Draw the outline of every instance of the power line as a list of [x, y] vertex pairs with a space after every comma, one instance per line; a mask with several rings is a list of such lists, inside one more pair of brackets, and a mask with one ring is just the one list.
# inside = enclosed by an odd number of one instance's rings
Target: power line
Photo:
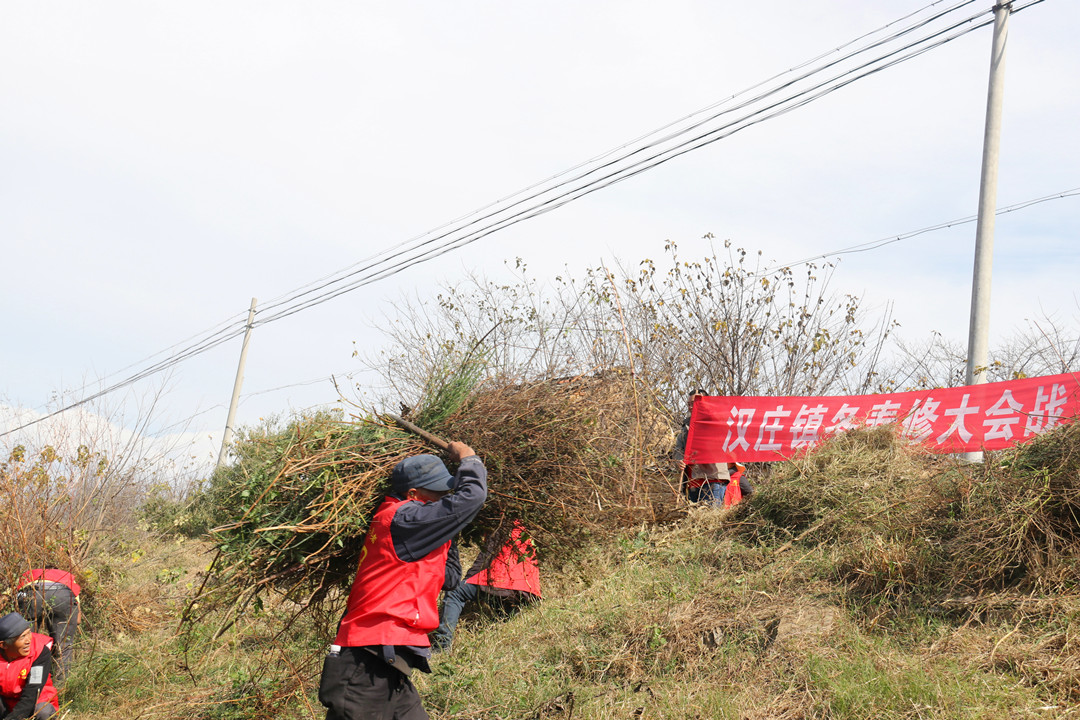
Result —
[[[779, 270], [841, 255], [859, 253], [874, 250], [921, 235], [936, 231], [974, 222], [978, 216], [972, 215], [943, 222], [880, 239], [853, 245], [787, 263], [779, 264], [767, 269], [749, 274], [758, 277], [770, 274]], [[1004, 206], [995, 211], [995, 215], [1003, 215], [1054, 200], [1080, 196], [1080, 187]], [[358, 372], [342, 372], [242, 394], [242, 401], [257, 396], [295, 387], [305, 386], [327, 381], [338, 376], [352, 379]], [[196, 418], [216, 409], [225, 408], [220, 403], [195, 413], [187, 418], [171, 424], [159, 432], [186, 425]], [[34, 424], [39, 421], [34, 421], [0, 434], [1, 437]]]
[[[580, 163], [570, 168], [504, 197], [458, 218], [396, 245], [387, 248], [345, 268], [273, 299], [262, 308], [266, 310], [295, 300], [332, 284], [340, 282], [355, 273], [349, 271], [364, 272], [372, 267], [363, 265], [392, 251], [404, 248], [406, 252], [454, 233], [491, 217], [494, 213], [483, 215], [484, 211], [497, 207], [583, 168], [590, 166], [685, 122], [709, 112], [770, 83], [827, 57], [941, 4], [945, 0], [937, 0], [928, 5], [847, 42], [831, 50], [757, 83], [725, 99], [712, 104]], [[972, 4], [976, 0], [962, 0], [948, 9], [916, 24], [903, 29], [892, 37], [908, 33], [964, 6]], [[683, 133], [719, 116], [715, 115], [697, 121], [678, 132]], [[879, 41], [858, 50], [854, 54], [862, 53], [884, 42]], [[737, 110], [760, 98], [759, 96], [724, 112]], [[511, 207], [534, 198], [538, 195], [532, 194], [514, 203]], [[774, 92], [800, 79], [796, 79], [769, 92]], [[433, 235], [431, 239], [419, 245], [415, 243]], [[549, 191], [566, 183], [560, 183], [541, 192]], [[633, 152], [653, 146], [658, 140]], [[442, 234], [436, 234], [447, 228], [454, 228]], [[476, 218], [466, 224], [468, 218]]]
[[[388, 267], [379, 266], [425, 246], [446, 238], [453, 233], [448, 232], [425, 241], [416, 248], [411, 248], [391, 254], [389, 258], [308, 290], [298, 293], [287, 299], [263, 308], [254, 324], [260, 325], [275, 321], [330, 300], [342, 294], [393, 275], [415, 264], [432, 259], [464, 245], [475, 241], [491, 233], [561, 206], [573, 200], [643, 171], [639, 162], [637, 171], [627, 174], [624, 167], [601, 177], [509, 217], [498, 220], [463, 237], [452, 239], [448, 242]], [[195, 355], [206, 351], [238, 335], [242, 330], [236, 327], [233, 332], [209, 338], [189, 346], [179, 353], [150, 367], [145, 370], [46, 416], [46, 418], [72, 408], [92, 401], [106, 394], [131, 384]], [[700, 127], [706, 121], [701, 121], [680, 132], [650, 143], [629, 153], [624, 153], [620, 158], [610, 161], [548, 189], [523, 198], [505, 208], [488, 214], [463, 226], [470, 227], [512, 209], [541, 195], [592, 175], [634, 155], [655, 147], [690, 130]], [[901, 37], [930, 22], [971, 2], [967, 0], [911, 27], [904, 28], [893, 34], [892, 38]], [[320, 289], [327, 289], [327, 291], [303, 302], [267, 315], [267, 312]], [[819, 69], [787, 82], [772, 90], [757, 96], [754, 100], [768, 97], [804, 78], [811, 76]], [[688, 148], [666, 158], [659, 157], [671, 149], [655, 154], [643, 162], [653, 162], [652, 167], [695, 148]], [[374, 270], [371, 274], [358, 278], [345, 285], [329, 290], [330, 286], [363, 272]], [[844, 57], [851, 57], [866, 52], [865, 46]], [[843, 58], [826, 64], [825, 69], [839, 64]], [[872, 42], [869, 48], [876, 47], [890, 39]], [[727, 135], [716, 135], [708, 142], [713, 142]], [[732, 111], [728, 110], [713, 116], [713, 119]], [[747, 101], [734, 109], [738, 109], [751, 104]], [[701, 136], [688, 142], [701, 141]], [[676, 151], [685, 146], [684, 144], [675, 147]], [[740, 118], [736, 122], [742, 122], [746, 118]], [[876, 62], [872, 59], [868, 64]], [[969, 21], [965, 19], [960, 24]]]
[[[770, 274], [780, 269], [789, 268], [832, 257], [871, 251], [928, 233], [973, 222], [977, 219], [977, 215], [970, 215], [879, 239], [849, 246], [791, 262], [773, 266], [768, 269], [750, 274], [758, 277]], [[1054, 200], [1080, 196], [1080, 187], [1023, 201], [999, 208], [994, 215], [1004, 215]], [[357, 373], [345, 371], [329, 375], [243, 394], [242, 399], [275, 392], [295, 387], [306, 386], [327, 381], [334, 377], [340, 376], [351, 379]], [[206, 413], [202, 411], [188, 420]]]
[[[421, 246], [450, 237], [449, 241], [389, 267], [369, 266], [326, 285], [340, 282], [351, 276], [360, 275], [357, 279], [331, 289], [320, 295], [260, 319], [259, 323], [271, 322], [337, 297], [344, 293], [390, 276], [415, 264], [435, 258], [510, 226], [553, 210], [581, 197], [631, 177], [684, 154], [731, 135], [740, 130], [801, 106], [857, 79], [882, 69], [873, 65], [896, 54], [905, 52], [921, 43], [969, 23], [984, 12], [962, 20], [944, 29], [841, 74], [839, 80], [859, 71], [871, 68], [856, 77], [830, 88], [825, 87], [838, 78], [832, 78], [679, 144], [657, 152], [628, 166], [623, 166], [508, 216], [500, 218], [477, 230], [455, 238], [451, 237], [452, 233], [444, 233], [425, 242]], [[616, 160], [610, 161], [546, 190], [533, 194], [483, 218], [489, 219], [539, 197], [613, 166], [619, 161], [656, 147], [679, 135], [677, 134], [653, 142]], [[934, 43], [935, 47], [990, 23], [991, 19]], [[891, 61], [891, 65], [921, 54], [931, 48], [923, 48]], [[805, 95], [809, 96], [786, 108], [782, 104]], [[895, 34], [901, 36], [909, 33], [910, 27]], [[392, 255], [391, 260], [405, 255], [405, 251]], [[794, 82], [787, 82], [780, 89], [791, 86]], [[464, 227], [475, 225], [480, 221], [473, 221]], [[864, 52], [864, 47], [851, 55]], [[371, 275], [359, 274], [371, 270]], [[765, 94], [754, 99], [769, 97]], [[700, 127], [700, 122], [690, 128]], [[968, 0], [959, 6], [970, 4]], [[752, 118], [763, 113], [763, 117]]]
[[[965, 224], [969, 224], [977, 220], [977, 215], [971, 215], [884, 238], [841, 248], [787, 263], [779, 264], [765, 270], [750, 274], [756, 276], [768, 275], [784, 268], [789, 268], [832, 257], [871, 251], [924, 234]], [[1054, 200], [1080, 196], [1080, 187], [1017, 203], [997, 209], [995, 215], [1003, 215]]]
[[[390, 261], [395, 260], [411, 252], [416, 252], [425, 247], [448, 238], [490, 220], [494, 221], [477, 230], [478, 235], [468, 242], [490, 234], [486, 230], [499, 222], [504, 222], [506, 218], [495, 221], [498, 216], [514, 211], [514, 209], [538, 199], [547, 194], [556, 193], [562, 188], [577, 183], [582, 183], [577, 189], [588, 188], [592, 183], [602, 182], [611, 175], [604, 176], [596, 180], [589, 180], [589, 177], [613, 167], [639, 154], [647, 152], [704, 126], [708, 123], [719, 119], [724, 116], [751, 106], [756, 103], [795, 85], [801, 81], [839, 65], [844, 62], [883, 45], [901, 38], [926, 25], [975, 1], [976, 0], [963, 0], [948, 9], [940, 12], [933, 16], [903, 28], [882, 39], [874, 41], [822, 66], [788, 80], [732, 107], [699, 120], [680, 130], [652, 140], [599, 164], [595, 164], [589, 169], [548, 187], [543, 187], [546, 182], [534, 184], [525, 190], [509, 197], [509, 199], [520, 198], [486, 214], [479, 214], [483, 211], [476, 211], [471, 215], [479, 215], [475, 219], [459, 224], [451, 230], [435, 234], [422, 242], [406, 243], [412, 247], [400, 245], [395, 248], [402, 248], [391, 254], [389, 258], [380, 262], [364, 266], [350, 272], [342, 271], [337, 278], [294, 294], [289, 298], [278, 303], [264, 306], [263, 314], [279, 306], [311, 294], [345, 282], [348, 278], [360, 275], [361, 278], [355, 286], [349, 285], [350, 289], [367, 284], [362, 274]], [[294, 305], [295, 310], [288, 308], [282, 312], [281, 317], [287, 316], [300, 309], [305, 309], [312, 306], [311, 300], [299, 305]], [[940, 32], [944, 32], [969, 22], [980, 15], [986, 15], [986, 10], [963, 20]], [[450, 250], [468, 243], [464, 241], [472, 233], [468, 233], [463, 237], [451, 240], [447, 244], [456, 243]], [[417, 257], [429, 260], [442, 254], [436, 246], [434, 255], [428, 256], [426, 249]], [[649, 138], [672, 126], [670, 124], [641, 137]], [[738, 97], [764, 84], [759, 83], [733, 97]], [[868, 37], [889, 27], [897, 21], [861, 37]], [[545, 202], [552, 203], [566, 196], [565, 192]], [[341, 292], [329, 291], [327, 300], [338, 296]], [[573, 172], [569, 170], [552, 177], [562, 177]], [[705, 109], [710, 110], [726, 103], [725, 101]], [[613, 183], [604, 183], [594, 189], [601, 189]], [[494, 203], [483, 208], [486, 210], [501, 204]], [[274, 318], [264, 317], [261, 322], [270, 322]], [[500, 229], [516, 223], [509, 223], [495, 228]], [[535, 216], [536, 214], [526, 214], [524, 220]], [[799, 69], [806, 67], [807, 62], [795, 67]], [[575, 169], [588, 165], [588, 163], [578, 164]], [[604, 158], [613, 154], [609, 152], [599, 157]], [[423, 238], [433, 234], [430, 232], [418, 237]], [[517, 217], [523, 213], [514, 213], [510, 218]], [[728, 127], [733, 123], [728, 123], [719, 129]], [[789, 71], [777, 77], [789, 74], [794, 71]], [[631, 146], [636, 143], [629, 143], [622, 147]], [[832, 53], [827, 53], [818, 57], [825, 57]], [[870, 63], [877, 62], [880, 58], [870, 61]], [[902, 48], [896, 52], [901, 52], [906, 48]], [[846, 43], [842, 48], [853, 43]], [[970, 30], [979, 29], [973, 26]], [[316, 300], [324, 296], [316, 296]], [[535, 208], [529, 208], [526, 213]], [[770, 108], [764, 108], [761, 112]], [[589, 194], [585, 192], [580, 195]]]
[[[204, 336], [213, 337], [223, 332], [233, 331], [246, 326], [247, 311], [232, 316], [207, 329], [186, 338], [166, 348], [116, 370], [98, 379], [95, 384], [99, 385], [105, 380], [120, 374], [127, 370], [141, 365], [147, 361]], [[92, 385], [87, 383], [77, 389], [70, 392], [76, 396]]]

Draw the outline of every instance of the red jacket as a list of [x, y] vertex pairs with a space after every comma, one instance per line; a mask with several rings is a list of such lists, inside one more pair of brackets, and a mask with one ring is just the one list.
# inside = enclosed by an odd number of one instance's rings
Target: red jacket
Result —
[[516, 521], [509, 539], [492, 560], [488, 567], [468, 577], [467, 583], [482, 586], [526, 592], [541, 598], [539, 573], [535, 547], [529, 537], [522, 539], [523, 527]]
[[[52, 649], [53, 641], [50, 637], [32, 632], [30, 655], [8, 662], [0, 653], [0, 695], [8, 713], [12, 710], [21, 697], [31, 672], [31, 666], [44, 649]], [[51, 681], [51, 672], [40, 689], [35, 705], [30, 710], [44, 702], [50, 702], [58, 711], [59, 707], [57, 690]]]
[[76, 597], [80, 594], [81, 589], [71, 573], [55, 569], [33, 569], [23, 574], [19, 581], [18, 589], [21, 589], [27, 585], [39, 580], [43, 580], [60, 583], [68, 587]]
[[408, 562], [400, 559], [395, 551], [390, 529], [394, 515], [401, 505], [410, 501], [387, 497], [376, 511], [363, 547], [357, 573], [347, 603], [347, 607], [334, 643], [344, 647], [382, 645], [426, 646], [430, 644], [427, 634], [439, 626], [437, 598], [444, 584], [446, 562], [450, 545], [449, 541], [418, 561]]

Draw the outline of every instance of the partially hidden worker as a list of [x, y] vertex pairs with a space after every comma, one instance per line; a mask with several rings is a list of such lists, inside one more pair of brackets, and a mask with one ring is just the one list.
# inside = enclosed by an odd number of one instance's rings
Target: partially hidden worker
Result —
[[515, 521], [505, 529], [496, 531], [489, 536], [481, 552], [465, 576], [465, 582], [444, 595], [440, 625], [432, 637], [432, 645], [435, 650], [450, 649], [458, 620], [466, 604], [481, 600], [501, 616], [508, 617], [533, 601], [541, 599], [539, 568], [535, 546], [519, 521]]
[[715, 506], [729, 507], [737, 503], [754, 492], [753, 486], [744, 478], [745, 466], [736, 462], [692, 464], [685, 462], [686, 447], [694, 402], [697, 398], [705, 395], [705, 391], [699, 388], [693, 391], [688, 398], [688, 409], [692, 413], [685, 416], [672, 451], [672, 456], [680, 470], [682, 492], [691, 503], [706, 502]]
[[428, 634], [439, 626], [437, 600], [441, 589], [452, 590], [461, 580], [455, 537], [473, 520], [487, 498], [486, 470], [480, 458], [465, 443], [451, 442], [448, 448], [451, 461], [460, 463], [454, 476], [437, 456], [423, 454], [400, 461], [392, 471], [390, 492], [375, 512], [362, 548], [358, 569], [335, 640], [324, 663], [319, 692], [320, 702], [328, 708], [327, 720], [385, 719], [416, 720], [428, 717], [410, 677], [413, 669], [431, 673], [429, 662], [431, 651]]
[[30, 623], [17, 612], [12, 612], [0, 618], [0, 709], [0, 718], [7, 720], [43, 720], [55, 716], [59, 709], [58, 694], [51, 677], [53, 640], [48, 636], [32, 632]]
[[[672, 452], [672, 456], [680, 470], [682, 491], [691, 503], [706, 502], [716, 506], [723, 506], [725, 488], [730, 478], [727, 463], [706, 463], [690, 464], [685, 461], [686, 446], [692, 414], [688, 414], [683, 421]], [[705, 391], [699, 388], [690, 393], [688, 400], [688, 410], [692, 413], [694, 403], [697, 398], [705, 395]]]
[[79, 600], [81, 589], [71, 573], [56, 569], [31, 569], [20, 578], [15, 598], [16, 609], [24, 616], [39, 626], [45, 628], [54, 641], [54, 672], [57, 685], [62, 686], [70, 669], [74, 653], [74, 643], [81, 615]]

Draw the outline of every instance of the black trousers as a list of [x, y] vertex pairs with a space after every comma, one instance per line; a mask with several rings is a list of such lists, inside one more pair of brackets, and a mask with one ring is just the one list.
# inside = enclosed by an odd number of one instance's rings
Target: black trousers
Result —
[[324, 663], [319, 692], [319, 700], [328, 710], [326, 720], [427, 720], [429, 716], [424, 709], [417, 691], [408, 676], [391, 666], [375, 655], [361, 648], [342, 648], [339, 655], [327, 657]]
[[67, 587], [61, 583], [37, 581], [20, 589], [16, 595], [16, 609], [26, 618], [37, 625], [43, 625], [53, 639], [56, 646], [52, 653], [54, 660], [52, 677], [56, 686], [61, 686], [71, 665], [74, 649], [74, 643], [81, 612], [74, 593]]

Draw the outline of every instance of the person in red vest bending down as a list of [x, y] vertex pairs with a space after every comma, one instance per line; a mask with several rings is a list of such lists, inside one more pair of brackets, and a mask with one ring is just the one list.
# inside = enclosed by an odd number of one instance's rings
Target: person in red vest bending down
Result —
[[25, 617], [46, 629], [54, 641], [55, 677], [57, 685], [62, 686], [72, 663], [75, 638], [81, 615], [78, 597], [81, 589], [71, 573], [55, 569], [32, 569], [21, 576], [15, 599], [16, 609]]
[[328, 709], [327, 720], [357, 720], [361, 718], [416, 720], [429, 718], [409, 677], [413, 669], [429, 672], [430, 643], [427, 635], [439, 625], [437, 602], [440, 591], [453, 589], [460, 581], [460, 564], [454, 539], [475, 517], [487, 499], [486, 470], [480, 458], [464, 442], [449, 443], [450, 459], [459, 463], [456, 475], [451, 475], [439, 457], [423, 454], [404, 459], [392, 471], [390, 493], [376, 510], [362, 548], [357, 573], [333, 644], [324, 662], [318, 700]]
[[440, 626], [432, 636], [432, 647], [437, 651], [450, 648], [457, 623], [465, 605], [481, 598], [499, 614], [508, 616], [518, 611], [525, 605], [541, 598], [539, 572], [535, 547], [520, 522], [515, 520], [509, 530], [496, 531], [487, 540], [484, 548], [466, 574], [466, 581], [444, 595]]
[[17, 612], [12, 612], [0, 618], [0, 699], [2, 703], [0, 718], [7, 720], [23, 720], [29, 718], [44, 720], [57, 714], [59, 707], [58, 695], [51, 678], [53, 640], [48, 636], [32, 632], [30, 623]]

